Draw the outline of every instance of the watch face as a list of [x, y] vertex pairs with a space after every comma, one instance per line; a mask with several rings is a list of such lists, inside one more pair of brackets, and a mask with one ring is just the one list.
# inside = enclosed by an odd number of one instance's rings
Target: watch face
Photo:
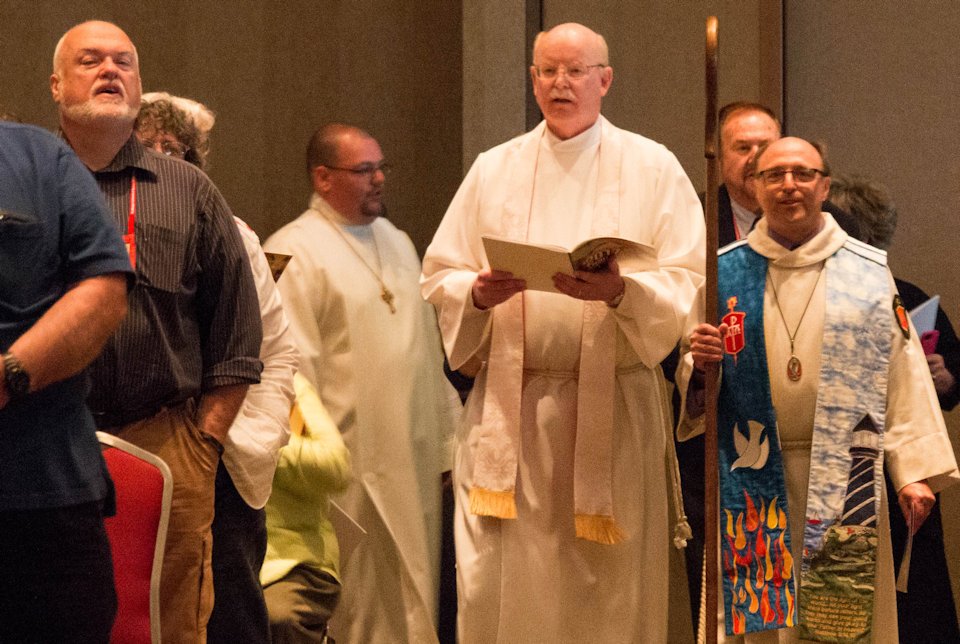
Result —
[[8, 353], [4, 355], [5, 379], [8, 392], [11, 398], [18, 398], [24, 396], [29, 393], [30, 383], [29, 376], [18, 361], [13, 355]]

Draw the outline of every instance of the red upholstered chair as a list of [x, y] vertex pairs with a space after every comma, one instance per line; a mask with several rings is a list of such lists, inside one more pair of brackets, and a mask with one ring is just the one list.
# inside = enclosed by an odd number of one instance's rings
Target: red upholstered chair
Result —
[[117, 515], [104, 520], [111, 548], [118, 601], [118, 610], [110, 641], [117, 644], [160, 642], [159, 590], [161, 570], [172, 497], [173, 481], [169, 468], [160, 458], [110, 434], [97, 432], [107, 466], [116, 489]]

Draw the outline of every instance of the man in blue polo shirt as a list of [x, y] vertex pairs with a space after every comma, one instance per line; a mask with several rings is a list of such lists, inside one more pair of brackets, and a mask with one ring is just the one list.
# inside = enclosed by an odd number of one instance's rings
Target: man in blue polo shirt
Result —
[[0, 122], [0, 397], [0, 623], [0, 641], [44, 641], [107, 642], [116, 608], [110, 550], [103, 527], [103, 512], [112, 510], [112, 487], [102, 459], [91, 415], [84, 403], [89, 385], [83, 371], [125, 315], [130, 262], [91, 174], [64, 143], [39, 128]]

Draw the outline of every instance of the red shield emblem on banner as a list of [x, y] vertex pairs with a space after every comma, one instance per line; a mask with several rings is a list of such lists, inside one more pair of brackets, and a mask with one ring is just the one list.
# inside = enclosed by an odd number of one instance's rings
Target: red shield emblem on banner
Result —
[[738, 311], [727, 313], [721, 320], [728, 326], [726, 334], [724, 338], [724, 349], [727, 354], [735, 355], [741, 351], [745, 347], [744, 338], [744, 331], [743, 324], [746, 312]]
[[733, 356], [736, 365], [736, 354], [743, 350], [745, 345], [744, 329], [743, 325], [746, 313], [742, 311], [735, 311], [735, 307], [738, 301], [737, 296], [733, 296], [727, 299], [728, 313], [720, 320], [728, 326], [724, 341], [724, 348], [725, 352]]

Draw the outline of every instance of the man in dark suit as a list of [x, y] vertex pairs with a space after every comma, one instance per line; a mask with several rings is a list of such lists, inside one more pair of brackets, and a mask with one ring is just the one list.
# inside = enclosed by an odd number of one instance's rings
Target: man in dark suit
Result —
[[[760, 215], [760, 207], [753, 190], [753, 160], [759, 146], [773, 141], [781, 137], [781, 124], [771, 109], [759, 103], [735, 102], [724, 106], [719, 112], [720, 152], [720, 167], [723, 183], [718, 190], [718, 217], [719, 243], [721, 247], [747, 235]], [[822, 206], [850, 236], [860, 239], [860, 231], [856, 219], [826, 200]]]
[[[753, 172], [754, 158], [759, 147], [781, 138], [781, 123], [771, 109], [759, 103], [745, 102], [733, 102], [722, 107], [719, 113], [719, 157], [722, 182], [718, 191], [718, 237], [720, 248], [744, 237], [750, 232], [762, 213], [754, 191]], [[704, 439], [702, 435], [684, 442], [674, 441], [682, 479], [684, 507], [693, 535], [688, 543], [685, 553], [693, 626], [696, 633], [701, 590], [704, 523]], [[860, 239], [860, 230], [856, 219], [827, 200], [821, 205], [851, 237]], [[676, 367], [678, 354], [676, 350], [662, 362], [663, 371], [672, 382]], [[679, 410], [679, 395], [674, 391], [673, 404], [675, 418]]]

